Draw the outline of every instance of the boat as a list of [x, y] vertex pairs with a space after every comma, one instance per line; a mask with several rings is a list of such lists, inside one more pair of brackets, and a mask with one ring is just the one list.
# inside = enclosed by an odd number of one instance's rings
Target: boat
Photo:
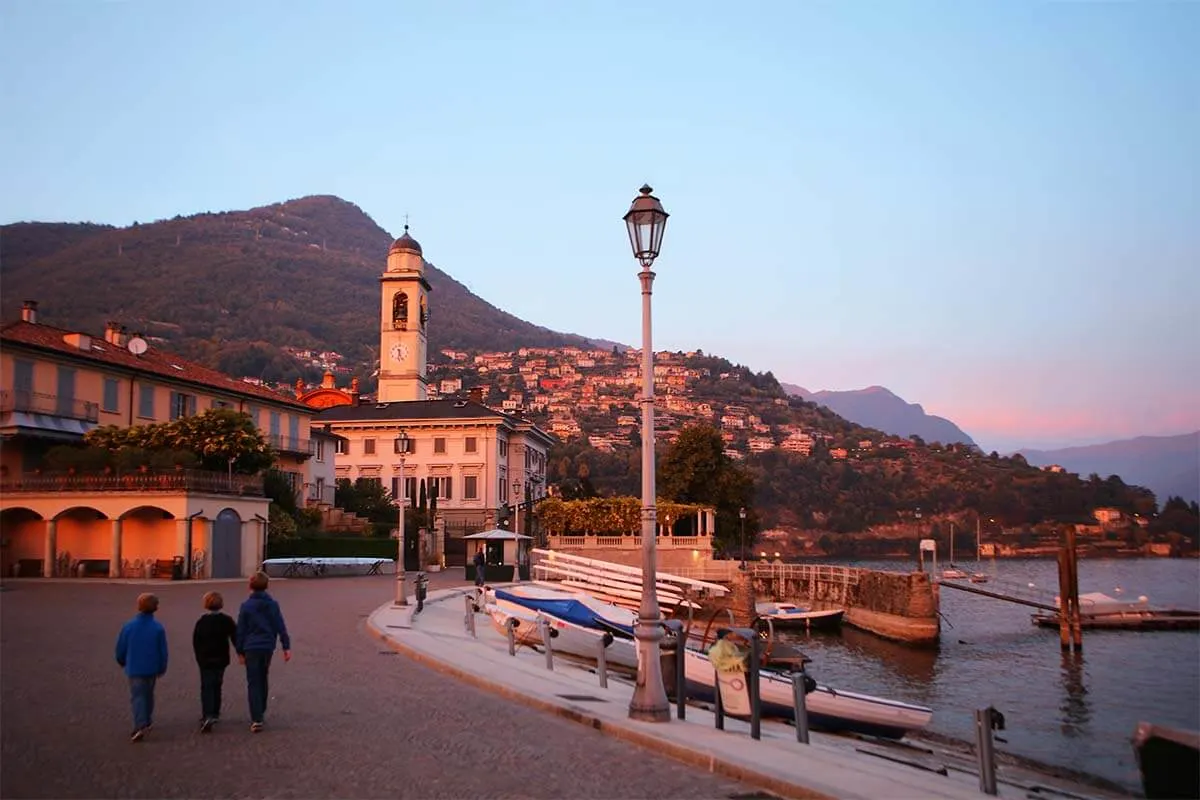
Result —
[[953, 580], [967, 580], [969, 576], [967, 572], [957, 567], [954, 563], [954, 524], [950, 522], [949, 568], [943, 570], [941, 574], [942, 579]]
[[[1148, 597], [1142, 596], [1134, 600], [1124, 600], [1101, 593], [1086, 593], [1079, 596], [1080, 625], [1081, 629], [1187, 630], [1200, 630], [1200, 611], [1166, 608], [1155, 608], [1149, 605]], [[1059, 628], [1059, 612], [1041, 611], [1032, 615], [1032, 622], [1040, 627]], [[1055, 606], [1061, 606], [1061, 600], [1056, 597]]]
[[[587, 636], [611, 632], [613, 640], [605, 654], [611, 663], [636, 667], [636, 644], [631, 637], [635, 615], [629, 611], [582, 594], [576, 594], [541, 586], [521, 586], [493, 590], [494, 601], [484, 607], [497, 609], [491, 618], [502, 630], [507, 621], [503, 615], [517, 619], [517, 633], [531, 636], [539, 618], [546, 618], [558, 633], [553, 646], [562, 652], [577, 650], [580, 657], [595, 660], [597, 646]], [[807, 706], [810, 728], [833, 732], [857, 733], [891, 739], [898, 739], [927, 725], [933, 713], [928, 708], [857, 693], [845, 692], [819, 684], [808, 696]], [[791, 672], [784, 668], [768, 666], [760, 670], [761, 709], [764, 716], [794, 719], [794, 705]], [[704, 650], [689, 646], [684, 649], [686, 679], [689, 698], [713, 703], [717, 674]], [[537, 639], [530, 643], [538, 644], [541, 635], [538, 627]]]
[[632, 636], [636, 616], [635, 612], [596, 599], [586, 594], [569, 592], [542, 586], [514, 586], [503, 589], [495, 589], [492, 594], [497, 604], [507, 603], [544, 613], [554, 617], [586, 628], [619, 632]]
[[971, 574], [969, 579], [971, 583], [986, 583], [990, 580], [990, 576], [986, 573], [976, 572]]
[[[932, 710], [925, 707], [868, 695], [843, 691], [818, 683], [815, 689], [806, 695], [806, 709], [810, 729], [836, 733], [855, 733], [889, 739], [901, 739], [908, 733], [926, 728], [932, 717]], [[792, 673], [767, 667], [760, 669], [760, 707], [762, 716], [794, 720], [795, 716]], [[714, 685], [717, 679], [717, 673], [705, 652], [688, 647], [685, 651], [685, 672], [689, 698], [715, 703]], [[730, 681], [723, 681], [723, 704], [731, 715], [742, 715], [741, 708], [749, 709], [748, 700], [728, 694]], [[736, 690], [742, 680], [731, 683]]]
[[606, 662], [610, 665], [636, 670], [637, 664], [636, 648], [633, 639], [620, 639], [593, 628], [589, 628], [540, 612], [532, 611], [522, 606], [502, 601], [494, 603], [486, 603], [485, 608], [498, 632], [506, 635], [506, 629], [512, 627], [517, 642], [531, 646], [539, 646], [543, 643], [542, 624], [550, 625], [552, 633], [552, 647], [556, 653], [563, 653], [591, 661], [597, 661], [601, 642], [605, 643]]
[[1137, 725], [1132, 741], [1139, 765], [1144, 793], [1147, 798], [1200, 798], [1200, 732], [1179, 729], [1142, 722]]
[[759, 616], [770, 618], [776, 627], [801, 627], [807, 629], [835, 629], [840, 627], [845, 609], [814, 610], [785, 602], [756, 603], [756, 611]]
[[975, 570], [969, 577], [970, 583], [987, 583], [990, 579], [990, 574], [980, 571], [979, 567], [981, 552], [981, 520], [977, 516], [976, 553]]

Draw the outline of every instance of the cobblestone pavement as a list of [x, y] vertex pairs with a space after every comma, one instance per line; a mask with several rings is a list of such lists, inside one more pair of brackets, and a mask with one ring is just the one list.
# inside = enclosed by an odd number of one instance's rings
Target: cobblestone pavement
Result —
[[[273, 581], [271, 591], [281, 603], [293, 638], [294, 659], [286, 664], [278, 654], [272, 665], [267, 730], [257, 735], [249, 733], [244, 674], [235, 661], [226, 674], [223, 720], [212, 735], [198, 734], [199, 681], [189, 642], [203, 592], [216, 587], [233, 613], [245, 594], [244, 583], [131, 585], [78, 582], [9, 581], [0, 597], [0, 789], [2, 797], [155, 797], [670, 798], [724, 798], [753, 795], [753, 790], [468, 686], [394, 654], [364, 630], [365, 616], [392, 595], [394, 578], [387, 577]], [[112, 657], [118, 627], [132, 615], [138, 592], [154, 590], [163, 602], [158, 617], [167, 628], [172, 661], [157, 691], [154, 729], [143, 743], [131, 744], [127, 683]], [[462, 581], [460, 573], [433, 575], [432, 588]]]

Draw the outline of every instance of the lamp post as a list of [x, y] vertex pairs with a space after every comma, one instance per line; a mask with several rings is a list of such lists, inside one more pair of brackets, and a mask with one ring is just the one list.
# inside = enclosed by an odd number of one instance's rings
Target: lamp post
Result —
[[660, 642], [663, 637], [662, 623], [656, 592], [656, 507], [654, 433], [654, 386], [651, 326], [651, 306], [652, 286], [655, 275], [651, 268], [659, 253], [668, 216], [649, 185], [643, 185], [624, 217], [634, 256], [642, 267], [639, 273], [642, 299], [642, 366], [643, 378], [641, 446], [642, 452], [642, 594], [634, 632], [637, 648], [638, 668], [635, 689], [629, 707], [629, 717], [638, 721], [669, 722], [670, 711], [663, 682], [660, 659]]
[[514, 510], [513, 529], [513, 533], [520, 533], [519, 517], [520, 509], [520, 495], [521, 483], [520, 479], [514, 479], [511, 484], [512, 490], [513, 506]]
[[745, 522], [747, 514], [745, 507], [740, 507], [739, 512], [741, 543], [741, 559], [740, 570], [745, 571], [747, 567], [746, 560], [745, 529]]
[[399, 510], [398, 515], [398, 558], [396, 568], [396, 593], [395, 604], [402, 606], [408, 605], [406, 589], [405, 556], [405, 487], [404, 468], [409, 438], [405, 431], [401, 430], [394, 440], [394, 451], [399, 457], [398, 486], [397, 498]]

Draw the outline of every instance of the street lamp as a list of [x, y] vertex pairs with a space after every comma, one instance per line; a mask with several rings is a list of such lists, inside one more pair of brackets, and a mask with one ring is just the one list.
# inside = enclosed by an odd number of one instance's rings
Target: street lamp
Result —
[[520, 495], [521, 483], [520, 479], [514, 479], [511, 484], [512, 488], [513, 505], [514, 509], [513, 532], [520, 533], [519, 517], [520, 507]]
[[[651, 326], [651, 306], [652, 286], [655, 275], [651, 268], [659, 253], [668, 216], [649, 185], [643, 185], [624, 218], [634, 256], [643, 268], [639, 272], [642, 300], [642, 375], [643, 380], [641, 445], [642, 453], [642, 594], [634, 634], [636, 640], [638, 668], [635, 689], [629, 707], [629, 717], [637, 720], [659, 722], [670, 721], [670, 712], [663, 681], [660, 659], [660, 642], [663, 637], [662, 624], [656, 591], [656, 506], [654, 432], [654, 386]], [[683, 643], [679, 642], [680, 658]]]
[[740, 570], [745, 571], [747, 567], [745, 552], [746, 554], [745, 537], [745, 522], [747, 514], [745, 507], [741, 507], [739, 510], [739, 515], [741, 530], [741, 561]]
[[405, 482], [404, 473], [405, 457], [408, 450], [409, 436], [401, 429], [394, 440], [394, 451], [399, 457], [398, 486], [397, 496], [399, 510], [398, 515], [398, 558], [396, 568], [396, 593], [395, 604], [402, 606], [408, 605], [406, 589], [405, 558], [405, 516], [404, 512], [405, 504]]

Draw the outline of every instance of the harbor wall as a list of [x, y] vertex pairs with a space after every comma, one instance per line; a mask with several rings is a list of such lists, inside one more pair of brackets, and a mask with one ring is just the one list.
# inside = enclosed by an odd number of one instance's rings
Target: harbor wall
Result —
[[841, 607], [846, 609], [842, 622], [888, 639], [913, 644], [932, 644], [937, 642], [940, 634], [937, 588], [926, 573], [898, 573], [849, 568], [827, 569], [781, 571], [776, 575], [753, 573], [735, 576], [732, 581], [734, 612], [740, 623], [752, 612], [755, 599], [789, 602], [818, 609]]

